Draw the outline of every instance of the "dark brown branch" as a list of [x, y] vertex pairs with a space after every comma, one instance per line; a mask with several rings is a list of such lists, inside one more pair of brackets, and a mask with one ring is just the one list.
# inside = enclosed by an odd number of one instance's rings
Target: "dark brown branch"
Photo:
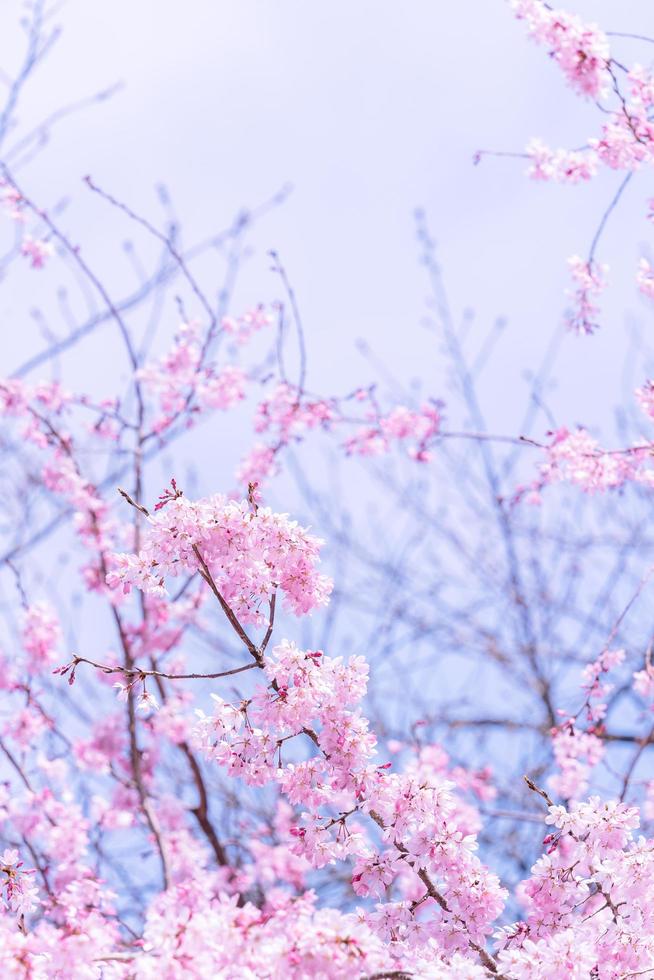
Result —
[[135, 667], [129, 667], [122, 665], [109, 665], [98, 663], [87, 658], [75, 656], [70, 664], [74, 667], [77, 663], [85, 663], [107, 674], [120, 673], [127, 677], [132, 677], [136, 680], [150, 676], [173, 680], [200, 679], [217, 679], [241, 673], [252, 669], [258, 665], [248, 664], [235, 668], [219, 672], [209, 673], [195, 673], [173, 674], [158, 670]]
[[259, 650], [246, 633], [233, 611], [220, 592], [214, 580], [208, 567], [197, 546], [194, 544], [192, 548], [201, 566], [200, 573], [203, 578], [207, 583], [218, 600], [228, 620], [235, 631], [257, 663], [261, 665], [261, 655]]

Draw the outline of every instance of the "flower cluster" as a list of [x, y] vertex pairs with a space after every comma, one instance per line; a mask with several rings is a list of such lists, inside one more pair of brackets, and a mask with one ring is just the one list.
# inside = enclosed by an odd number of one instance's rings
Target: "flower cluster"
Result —
[[7, 848], [0, 856], [0, 874], [2, 878], [0, 882], [0, 893], [13, 913], [20, 917], [35, 911], [39, 903], [38, 890], [33, 880], [34, 868], [28, 871], [24, 870], [17, 850]]
[[329, 427], [335, 416], [334, 404], [326, 400], [306, 398], [299, 390], [287, 383], [283, 383], [278, 386], [270, 397], [259, 403], [255, 418], [254, 428], [257, 433], [273, 433], [276, 442], [285, 444], [306, 431], [320, 427]]
[[604, 757], [604, 746], [602, 741], [593, 731], [581, 731], [574, 725], [574, 719], [570, 719], [552, 731], [553, 750], [556, 763], [560, 771], [549, 778], [549, 787], [560, 797], [567, 800], [579, 798], [588, 791], [590, 770]]
[[605, 289], [608, 266], [582, 260], [579, 256], [572, 256], [568, 262], [575, 288], [567, 293], [573, 301], [573, 306], [566, 315], [566, 323], [569, 329], [578, 334], [591, 334], [598, 328], [597, 317], [599, 310], [596, 301], [597, 296]]
[[283, 382], [278, 385], [270, 396], [262, 400], [257, 406], [254, 423], [254, 431], [259, 434], [266, 434], [271, 441], [267, 444], [257, 442], [240, 464], [237, 475], [240, 484], [254, 483], [261, 484], [275, 472], [277, 457], [280, 451], [291, 442], [301, 439], [307, 431], [318, 429], [329, 430], [338, 417], [336, 401], [309, 397], [293, 385]]
[[635, 462], [631, 456], [618, 453], [611, 453], [601, 449], [597, 441], [583, 427], [571, 432], [565, 428], [561, 428], [552, 434], [552, 438], [547, 450], [547, 462], [542, 465], [541, 470], [542, 483], [550, 483], [564, 481], [578, 486], [586, 492], [595, 492], [617, 487], [633, 474]]
[[[44, 267], [47, 259], [54, 255], [54, 248], [51, 241], [23, 232], [20, 247], [20, 254], [29, 260], [32, 268], [39, 269]], [[0, 178], [0, 204], [9, 218], [19, 226], [25, 225], [26, 220], [25, 203], [20, 193], [12, 184]]]
[[107, 581], [112, 588], [120, 587], [127, 594], [133, 586], [153, 595], [165, 595], [165, 578], [200, 572], [211, 581], [242, 622], [260, 624], [266, 621], [269, 603], [278, 589], [283, 593], [286, 604], [297, 615], [305, 614], [327, 602], [332, 586], [331, 581], [316, 570], [322, 542], [286, 516], [262, 507], [252, 510], [248, 501], [235, 502], [218, 495], [194, 502], [180, 495], [148, 520], [148, 525], [141, 551], [137, 554], [116, 554]]
[[[22, 439], [43, 454], [40, 461], [42, 487], [75, 511], [74, 522], [80, 539], [91, 554], [91, 560], [83, 571], [87, 586], [94, 591], [101, 591], [105, 588], [104, 571], [109, 552], [115, 545], [114, 536], [116, 525], [110, 515], [110, 510], [95, 484], [84, 475], [78, 457], [78, 443], [72, 434], [70, 413], [75, 404], [86, 407], [87, 399], [83, 395], [76, 399], [57, 382], [32, 385], [14, 379], [0, 381], [0, 407], [6, 417], [18, 420], [23, 424], [20, 431]], [[105, 435], [98, 428], [92, 427], [92, 436], [104, 439]], [[104, 419], [108, 406], [99, 406], [100, 420]]]
[[577, 151], [572, 151], [561, 149], [554, 150], [545, 145], [540, 139], [533, 138], [526, 147], [526, 152], [530, 162], [527, 174], [531, 179], [573, 184], [590, 179], [597, 173], [598, 159], [596, 152], [588, 149]]
[[29, 259], [33, 268], [39, 269], [44, 267], [47, 258], [51, 257], [54, 253], [54, 248], [50, 242], [39, 239], [35, 239], [28, 235], [23, 238], [21, 246], [21, 254]]
[[4, 210], [8, 217], [17, 222], [24, 222], [25, 218], [23, 207], [23, 200], [21, 195], [14, 187], [4, 180], [0, 180], [0, 201]]
[[[628, 173], [609, 211], [616, 205], [630, 175], [641, 167], [654, 165], [654, 74], [637, 63], [629, 67], [611, 58], [606, 36], [594, 25], [586, 25], [577, 17], [555, 9], [542, 0], [510, 0], [516, 16], [526, 22], [530, 36], [547, 47], [552, 58], [562, 69], [569, 83], [577, 93], [595, 100], [602, 111], [599, 133], [586, 139], [584, 145], [574, 150], [552, 149], [538, 139], [532, 139], [527, 145], [525, 154], [529, 161], [527, 175], [534, 179], [574, 184], [591, 179], [602, 166]], [[593, 261], [584, 262], [575, 256], [570, 262], [576, 283], [575, 308], [568, 316], [568, 323], [576, 332], [591, 333], [597, 328], [596, 296], [605, 285], [603, 268]], [[651, 299], [654, 294], [654, 286], [649, 263], [642, 258], [636, 278], [638, 288]], [[613, 102], [608, 109], [597, 101], [609, 95]], [[604, 228], [604, 218], [600, 223], [591, 254]]]
[[275, 781], [291, 805], [302, 808], [292, 833], [296, 840], [293, 850], [317, 869], [338, 861], [350, 861], [352, 888], [359, 897], [385, 900], [365, 913], [365, 921], [400, 957], [407, 947], [436, 943], [437, 948], [465, 952], [484, 942], [506, 896], [495, 875], [485, 869], [475, 854], [476, 842], [467, 809], [461, 807], [453, 791], [455, 785], [425, 758], [401, 775], [390, 774], [387, 763], [374, 765], [375, 739], [358, 705], [366, 691], [368, 669], [361, 657], [331, 659], [319, 651], [303, 651], [286, 641], [275, 647], [263, 665], [269, 686], [258, 688], [251, 698], [233, 705], [216, 696], [213, 716], [200, 715], [195, 738], [207, 756], [233, 774], [259, 786]]
[[638, 810], [618, 802], [603, 802], [596, 796], [586, 802], [573, 803], [569, 809], [551, 805], [547, 821], [555, 830], [545, 841], [551, 845], [533, 867], [531, 878], [523, 884], [522, 894], [527, 913], [527, 919], [499, 933], [498, 967], [507, 977], [528, 980], [598, 977], [611, 979], [650, 974], [654, 960], [654, 943], [651, 914], [653, 857], [650, 844], [642, 838], [634, 839], [633, 831], [639, 827]]
[[261, 443], [255, 443], [251, 450], [242, 460], [237, 470], [236, 476], [240, 485], [255, 485], [260, 486], [276, 472], [276, 457], [277, 453], [275, 448]]
[[427, 462], [431, 458], [429, 447], [440, 432], [441, 424], [440, 404], [426, 403], [418, 412], [403, 406], [398, 406], [389, 413], [374, 418], [374, 424], [365, 426], [346, 441], [345, 448], [347, 453], [363, 456], [377, 456], [388, 452], [394, 442], [409, 443], [407, 451], [409, 457], [419, 462]]
[[605, 756], [605, 747], [602, 737], [604, 733], [603, 724], [607, 711], [606, 699], [615, 686], [606, 680], [607, 674], [621, 665], [625, 658], [625, 650], [607, 650], [584, 668], [582, 678], [582, 689], [585, 695], [584, 701], [574, 716], [566, 717], [563, 711], [564, 721], [551, 731], [555, 761], [559, 771], [553, 774], [548, 781], [549, 787], [561, 798], [568, 800], [581, 798], [588, 790], [591, 771]]
[[273, 323], [273, 317], [261, 305], [237, 317], [226, 316], [222, 319], [221, 326], [226, 333], [233, 336], [239, 345], [247, 343], [252, 336]]
[[212, 366], [204, 366], [205, 352], [201, 339], [199, 323], [190, 322], [182, 325], [169, 352], [158, 361], [149, 363], [137, 372], [137, 377], [148, 390], [158, 396], [161, 413], [153, 422], [153, 431], [160, 432], [169, 427], [192, 402], [205, 408], [226, 410], [245, 397], [245, 373], [235, 365], [229, 365], [218, 371]]
[[642, 387], [639, 387], [635, 392], [636, 399], [641, 409], [650, 419], [654, 419], [654, 382], [647, 380]]
[[[648, 440], [641, 440], [632, 445], [616, 450], [607, 450], [585, 429], [580, 427], [573, 431], [562, 427], [548, 434], [551, 442], [545, 447], [546, 460], [540, 467], [539, 478], [532, 482], [529, 488], [528, 499], [536, 503], [540, 502], [540, 492], [544, 485], [560, 482], [572, 484], [589, 493], [600, 492], [621, 487], [630, 480], [649, 486], [654, 482], [654, 470], [651, 465], [652, 455], [652, 443]], [[654, 384], [649, 380], [635, 390], [636, 401], [643, 412], [650, 419], [654, 418]], [[519, 487], [516, 500], [525, 495], [526, 487]]]
[[547, 47], [550, 55], [561, 69], [571, 87], [582, 95], [595, 99], [602, 96], [609, 89], [610, 81], [608, 66], [610, 55], [607, 37], [596, 25], [584, 23], [580, 18], [565, 11], [554, 9], [542, 0], [511, 0], [511, 5], [517, 17], [525, 21], [530, 35], [535, 41]]
[[48, 604], [44, 602], [31, 604], [24, 612], [22, 627], [22, 644], [27, 657], [27, 669], [32, 673], [39, 673], [52, 666], [58, 656], [58, 648], [61, 642], [61, 629], [58, 619]]
[[652, 164], [654, 160], [654, 126], [650, 120], [654, 99], [654, 85], [651, 73], [637, 65], [628, 74], [629, 94], [621, 99], [617, 110], [610, 113], [608, 120], [602, 124], [599, 136], [588, 138], [586, 146], [579, 150], [551, 149], [538, 139], [532, 139], [525, 149], [530, 162], [527, 175], [533, 179], [575, 184], [582, 180], [589, 180], [597, 174], [600, 164], [614, 170], [635, 171], [645, 164]]
[[640, 291], [650, 299], [654, 299], [654, 270], [646, 258], [642, 258], [639, 263], [639, 268], [636, 277], [636, 282]]

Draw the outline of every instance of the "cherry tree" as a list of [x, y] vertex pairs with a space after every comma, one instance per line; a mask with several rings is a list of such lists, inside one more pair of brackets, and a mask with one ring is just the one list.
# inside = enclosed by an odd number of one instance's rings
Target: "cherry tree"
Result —
[[[0, 187], [6, 248], [0, 263], [7, 288], [15, 274], [60, 274], [67, 331], [56, 332], [51, 310], [38, 314], [44, 345], [1, 383], [4, 502], [0, 885], [4, 975], [20, 978], [278, 977], [597, 978], [654, 977], [654, 781], [649, 754], [654, 743], [654, 670], [649, 626], [631, 615], [645, 603], [654, 566], [648, 563], [654, 381], [639, 382], [621, 423], [625, 445], [609, 450], [585, 428], [548, 427], [543, 395], [551, 364], [535, 372], [525, 420], [513, 433], [489, 433], [477, 388], [478, 373], [492, 355], [492, 336], [472, 360], [455, 326], [425, 214], [416, 214], [416, 240], [431, 294], [430, 313], [452, 373], [452, 394], [398, 395], [372, 377], [346, 393], [309, 389], [305, 329], [295, 285], [278, 253], [270, 252], [273, 295], [234, 310], [233, 289], [249, 234], [285, 197], [285, 190], [245, 212], [207, 242], [183, 248], [168, 197], [162, 190], [163, 225], [88, 176], [83, 183], [90, 204], [116, 216], [159, 254], [136, 291], [117, 295], [69, 229], [64, 206], [42, 207], [23, 177], [23, 163], [43, 145], [58, 116], [23, 134], [16, 115], [22, 89], [57, 38], [50, 11], [36, 1], [26, 24], [27, 51], [0, 117]], [[509, 6], [579, 96], [598, 106], [598, 133], [570, 152], [532, 140], [524, 153], [529, 178], [576, 183], [608, 166], [623, 179], [585, 258], [573, 257], [568, 328], [590, 345], [602, 319], [598, 298], [608, 275], [596, 252], [626, 183], [652, 160], [654, 79], [647, 69], [618, 62], [605, 32], [539, 0], [516, 0]], [[121, 357], [120, 376], [70, 385], [58, 367], [99, 337]], [[233, 432], [243, 450], [220, 484], [202, 494], [178, 447], [192, 446], [196, 469], [228, 456]], [[217, 292], [196, 269], [208, 249], [221, 259], [224, 277]], [[654, 274], [644, 258], [634, 273], [635, 287], [651, 299]], [[90, 306], [86, 316], [72, 316], [71, 282]], [[362, 516], [359, 492], [375, 495], [379, 510]], [[336, 485], [314, 478], [318, 460], [328, 470]], [[271, 504], [280, 487], [294, 506]]]

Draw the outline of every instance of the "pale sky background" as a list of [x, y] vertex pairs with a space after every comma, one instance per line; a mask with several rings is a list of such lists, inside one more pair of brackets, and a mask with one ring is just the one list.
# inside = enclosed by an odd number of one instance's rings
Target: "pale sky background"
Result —
[[[21, 173], [23, 184], [44, 206], [71, 197], [63, 224], [110, 281], [129, 281], [121, 243], [132, 231], [81, 186], [85, 173], [155, 220], [161, 220], [154, 185], [167, 184], [189, 244], [226, 225], [239, 207], [256, 205], [289, 181], [295, 189], [285, 205], [260, 222], [252, 238], [256, 251], [241, 279], [235, 305], [240, 309], [280, 293], [268, 269], [267, 248], [279, 249], [298, 293], [309, 338], [309, 384], [323, 391], [344, 389], [371, 374], [353, 345], [363, 336], [403, 378], [431, 375], [430, 394], [447, 395], [433, 343], [420, 325], [427, 288], [417, 259], [412, 212], [417, 205], [427, 208], [456, 316], [471, 307], [477, 317], [471, 351], [499, 315], [509, 320], [485, 392], [490, 425], [513, 433], [526, 396], [521, 371], [536, 364], [565, 307], [566, 256], [585, 251], [621, 176], [606, 173], [587, 186], [573, 188], [536, 184], [523, 178], [523, 160], [488, 159], [475, 168], [471, 158], [478, 147], [519, 151], [534, 134], [555, 145], [579, 145], [597, 125], [597, 110], [576, 98], [542, 49], [531, 43], [503, 0], [394, 0], [185, 0], [66, 0], [55, 15], [64, 33], [24, 93], [21, 118], [25, 127], [63, 105], [122, 80], [126, 86], [114, 99], [61, 122], [44, 153]], [[634, 181], [608, 228], [598, 256], [612, 264], [612, 288], [605, 297], [602, 331], [592, 340], [569, 338], [564, 345], [557, 390], [548, 397], [557, 422], [605, 422], [620, 397], [629, 318], [638, 318], [645, 335], [652, 329], [652, 313], [633, 287], [634, 268], [653, 231], [644, 217], [653, 188], [644, 174]], [[643, 0], [569, 2], [568, 7], [612, 30], [654, 34], [654, 8]], [[5, 368], [11, 369], [39, 345], [16, 289], [0, 293]], [[0, 6], [0, 64], [12, 66], [23, 51], [18, 26], [19, 0], [4, 0]], [[654, 57], [654, 46], [616, 40], [615, 51], [624, 61]]]

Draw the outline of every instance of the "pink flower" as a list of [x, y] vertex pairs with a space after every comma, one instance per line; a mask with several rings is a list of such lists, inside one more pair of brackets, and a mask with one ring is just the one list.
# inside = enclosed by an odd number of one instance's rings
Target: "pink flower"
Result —
[[561, 10], [556, 10], [540, 0], [510, 0], [517, 18], [525, 20], [529, 34], [536, 42], [546, 46], [553, 60], [559, 65], [571, 87], [581, 94], [596, 99], [600, 97], [608, 90], [610, 83], [608, 64], [610, 54], [607, 36], [595, 24], [586, 24], [578, 17]]
[[144, 691], [137, 697], [137, 710], [144, 712], [153, 711], [159, 711], [159, 704], [156, 698], [151, 694], [145, 691]]
[[25, 236], [21, 245], [21, 253], [30, 259], [33, 268], [42, 268], [45, 264], [46, 259], [54, 254], [54, 249], [51, 243], [38, 239], [33, 239], [30, 235]]
[[526, 152], [530, 159], [530, 165], [526, 174], [533, 179], [575, 184], [581, 181], [589, 180], [596, 175], [598, 166], [598, 155], [594, 150], [568, 151], [562, 149], [552, 150], [539, 139], [532, 139], [526, 147]]
[[215, 364], [207, 363], [205, 346], [201, 337], [199, 324], [193, 321], [181, 325], [169, 352], [159, 360], [148, 363], [136, 373], [146, 390], [158, 395], [161, 413], [153, 422], [154, 431], [161, 432], [167, 428], [181, 415], [185, 415], [190, 423], [192, 408], [203, 408], [227, 410], [245, 397], [246, 373], [236, 365], [227, 365], [219, 370]]
[[645, 258], [641, 258], [639, 265], [639, 270], [636, 276], [636, 280], [639, 290], [650, 299], [654, 299], [654, 270], [650, 264]]
[[654, 382], [648, 379], [642, 387], [636, 389], [635, 394], [640, 407], [645, 414], [654, 419]]
[[30, 605], [23, 614], [22, 637], [23, 646], [28, 658], [28, 670], [32, 673], [41, 673], [59, 659], [58, 649], [62, 639], [59, 622], [54, 612], [46, 602], [41, 602]]
[[271, 325], [274, 321], [274, 317], [270, 314], [266, 312], [265, 308], [261, 305], [236, 318], [230, 317], [224, 317], [221, 322], [222, 327], [225, 332], [234, 336], [238, 344], [245, 344], [253, 334]]
[[606, 286], [606, 274], [609, 266], [584, 261], [576, 255], [567, 260], [577, 289], [568, 292], [574, 303], [573, 308], [567, 313], [566, 320], [568, 328], [579, 334], [591, 334], [598, 328], [597, 317], [600, 308], [596, 305], [596, 298]]
[[192, 503], [180, 494], [150, 519], [142, 550], [138, 555], [116, 554], [113, 559], [114, 568], [106, 580], [112, 588], [137, 588], [157, 596], [165, 594], [164, 579], [202, 568], [200, 561], [204, 562], [225, 599], [244, 623], [264, 624], [268, 613], [268, 603], [278, 588], [283, 594], [285, 603], [299, 617], [327, 603], [332, 586], [331, 580], [316, 571], [322, 542], [283, 514], [275, 514], [268, 508], [260, 507], [253, 513], [248, 502], [227, 501], [221, 494]]

